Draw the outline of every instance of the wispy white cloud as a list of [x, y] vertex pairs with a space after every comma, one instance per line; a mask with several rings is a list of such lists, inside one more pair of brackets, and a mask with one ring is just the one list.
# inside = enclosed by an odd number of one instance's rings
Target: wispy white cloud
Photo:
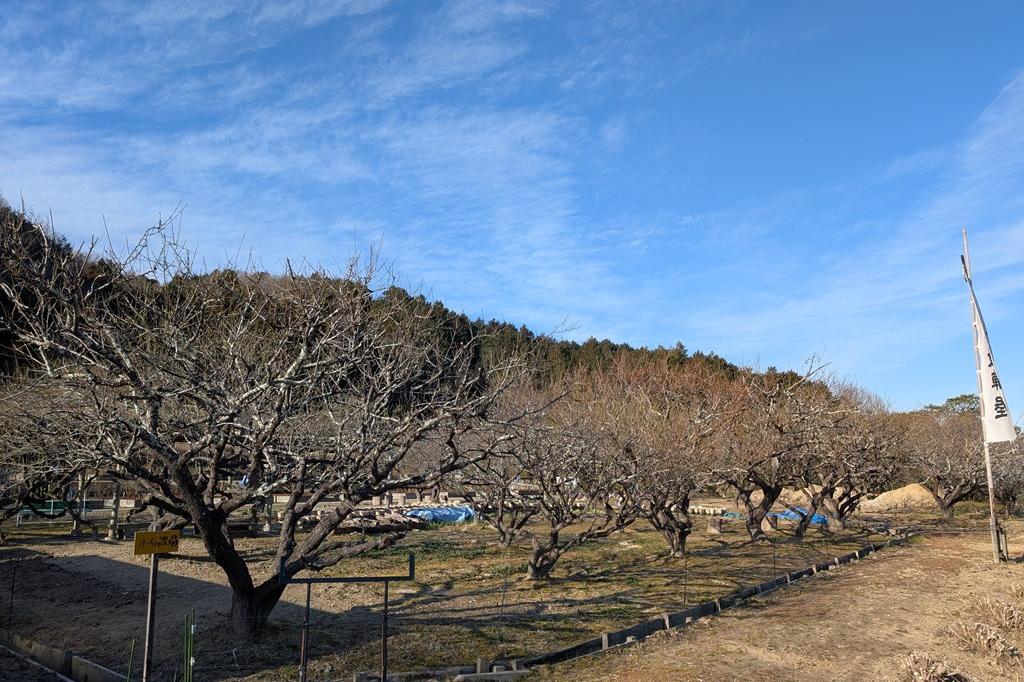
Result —
[[622, 149], [626, 142], [628, 134], [627, 123], [625, 117], [621, 115], [616, 115], [611, 117], [602, 124], [600, 130], [600, 136], [609, 149], [613, 151], [618, 151]]
[[169, 87], [164, 81], [187, 70], [210, 64], [223, 64], [250, 52], [274, 46], [299, 30], [337, 18], [364, 15], [386, 6], [390, 0], [351, 0], [347, 2], [319, 2], [307, 0], [288, 0], [254, 9], [252, 3], [236, 0], [214, 3], [183, 0], [170, 5], [159, 3], [107, 2], [81, 5], [23, 3], [5, 8], [4, 36], [16, 35], [19, 39], [0, 44], [0, 106], [18, 103], [25, 105], [108, 111], [118, 109], [126, 99]]
[[[897, 160], [882, 176], [886, 180], [917, 168], [930, 166], [938, 157], [950, 158], [950, 168], [944, 180], [902, 218], [878, 225], [873, 237], [835, 260], [824, 270], [810, 269], [800, 286], [785, 292], [767, 292], [777, 303], [758, 311], [739, 299], [726, 302], [717, 310], [700, 309], [689, 321], [714, 341], [716, 347], [749, 354], [755, 349], [769, 350], [771, 356], [791, 365], [803, 356], [827, 346], [829, 356], [844, 371], [871, 367], [876, 371], [893, 371], [923, 350], [967, 333], [964, 295], [958, 260], [960, 227], [970, 228], [977, 275], [991, 321], [1002, 317], [1011, 298], [1017, 301], [1024, 288], [1018, 269], [1024, 265], [1024, 205], [1018, 188], [1024, 180], [1024, 74], [1017, 76], [982, 113], [950, 155], [930, 149], [915, 158]], [[810, 249], [832, 249], [830, 233], [821, 233]], [[1011, 309], [1021, 311], [1016, 301]]]
[[951, 150], [945, 147], [934, 147], [895, 159], [885, 168], [879, 178], [879, 182], [887, 182], [903, 176], [921, 173], [935, 170], [939, 168], [950, 160]]
[[[104, 108], [129, 117], [132, 124], [123, 130], [81, 128], [58, 121], [46, 124], [16, 120], [20, 107], [0, 127], [0, 138], [28, 162], [0, 172], [0, 185], [8, 195], [23, 193], [38, 209], [54, 208], [59, 228], [81, 238], [108, 228], [120, 239], [185, 203], [183, 233], [212, 258], [233, 251], [244, 238], [268, 265], [309, 254], [345, 260], [335, 249], [359, 248], [383, 240], [386, 259], [466, 310], [534, 321], [552, 329], [568, 316], [594, 330], [599, 313], [621, 305], [613, 276], [576, 225], [577, 201], [572, 179], [574, 144], [586, 139], [588, 123], [548, 106], [514, 107], [487, 100], [438, 104], [438, 92], [471, 84], [498, 71], [512, 81], [530, 47], [517, 30], [550, 10], [549, 3], [511, 1], [499, 3], [452, 2], [413, 15], [414, 36], [395, 47], [382, 38], [395, 27], [393, 18], [375, 11], [384, 3], [335, 4], [329, 17], [314, 3], [291, 3], [254, 11], [241, 4], [184, 3], [175, 7], [112, 5], [107, 8], [106, 35], [138, 33], [141, 57], [128, 69], [121, 57], [81, 43], [69, 47], [68, 63], [88, 57], [96, 72], [77, 77], [70, 68], [31, 64], [32, 54], [18, 54], [21, 66], [44, 86], [19, 95], [36, 106]], [[250, 56], [306, 25], [365, 12], [376, 14], [349, 20], [341, 30], [349, 39], [339, 46], [339, 59], [311, 72], [308, 65], [253, 66]], [[190, 33], [161, 59], [150, 58], [183, 31]], [[333, 212], [327, 219], [314, 203], [332, 195]], [[135, 115], [141, 92], [155, 114]], [[82, 19], [63, 13], [58, 21], [66, 25]], [[150, 125], [149, 120], [177, 122], [170, 128]], [[401, 115], [390, 111], [397, 100], [404, 101]]]

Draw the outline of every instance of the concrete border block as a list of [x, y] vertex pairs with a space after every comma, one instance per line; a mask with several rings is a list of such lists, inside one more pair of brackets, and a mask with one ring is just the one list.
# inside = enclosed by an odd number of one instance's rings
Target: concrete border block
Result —
[[720, 611], [725, 610], [734, 606], [741, 601], [739, 595], [739, 591], [735, 591], [717, 599]]
[[522, 660], [524, 667], [531, 667], [537, 665], [557, 663], [579, 657], [588, 654], [595, 653], [602, 650], [603, 637], [597, 637], [577, 643], [563, 649]]
[[65, 676], [70, 676], [72, 652], [41, 644], [20, 635], [14, 634], [13, 639], [13, 648], [20, 653]]
[[815, 574], [814, 567], [807, 567], [809, 568], [802, 569], [789, 574], [790, 582], [793, 582], [812, 575]]
[[602, 635], [604, 649], [627, 643], [630, 637], [640, 640], [665, 629], [665, 618], [658, 618], [642, 622], [638, 624], [613, 632]]
[[[388, 672], [388, 679], [400, 682], [412, 682], [420, 680], [447, 679], [464, 674], [475, 674], [476, 666], [471, 665], [393, 673]], [[352, 682], [380, 682], [380, 676], [379, 671], [362, 671], [354, 673]]]
[[71, 672], [70, 677], [78, 682], [126, 682], [127, 676], [115, 672], [105, 667], [76, 655], [71, 658], [70, 670]]
[[757, 586], [757, 593], [762, 594], [773, 591], [787, 584], [788, 584], [788, 575], [786, 576], [782, 576], [769, 581], [764, 582]]
[[454, 682], [471, 682], [475, 681], [486, 682], [502, 682], [508, 680], [517, 680], [529, 674], [529, 671], [524, 670], [522, 671], [508, 671], [460, 674], [454, 677]]
[[700, 618], [711, 614], [715, 612], [715, 606], [714, 602], [704, 602], [678, 612], [668, 614], [670, 628], [674, 628], [686, 625]]

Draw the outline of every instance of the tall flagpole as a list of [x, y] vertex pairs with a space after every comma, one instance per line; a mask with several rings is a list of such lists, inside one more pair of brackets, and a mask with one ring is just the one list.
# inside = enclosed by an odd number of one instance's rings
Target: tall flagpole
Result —
[[[966, 228], [963, 228], [963, 274], [970, 293], [975, 356], [977, 373], [980, 417], [982, 422], [982, 438], [987, 480], [990, 515], [990, 529], [994, 561], [999, 564], [1002, 559], [1002, 553], [1000, 549], [998, 520], [997, 522], [993, 474], [989, 443], [1014, 439], [1015, 431], [1002, 392], [1002, 387], [997, 375], [985, 324], [974, 292]], [[991, 387], [986, 385], [986, 373], [990, 374]], [[1013, 436], [1006, 437], [1007, 423]], [[986, 404], [991, 397], [993, 403], [992, 407]]]

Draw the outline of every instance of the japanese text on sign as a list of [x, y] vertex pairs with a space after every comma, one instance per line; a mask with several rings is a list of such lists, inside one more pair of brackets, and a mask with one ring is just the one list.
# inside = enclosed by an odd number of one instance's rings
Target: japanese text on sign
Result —
[[180, 531], [175, 530], [173, 531], [145, 532], [139, 532], [134, 535], [134, 554], [139, 555], [177, 552], [180, 535]]

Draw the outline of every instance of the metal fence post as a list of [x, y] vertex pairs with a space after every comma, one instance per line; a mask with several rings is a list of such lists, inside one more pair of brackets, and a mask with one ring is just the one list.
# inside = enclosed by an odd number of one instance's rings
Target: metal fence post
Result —
[[388, 642], [388, 613], [389, 591], [389, 581], [384, 580], [384, 593], [382, 617], [381, 650], [381, 682], [386, 682], [387, 678], [388, 652], [387, 646]]
[[300, 651], [300, 659], [299, 682], [307, 682], [308, 641], [309, 622], [310, 616], [311, 588], [311, 583], [306, 582], [306, 597], [305, 614], [302, 629], [302, 633]]

